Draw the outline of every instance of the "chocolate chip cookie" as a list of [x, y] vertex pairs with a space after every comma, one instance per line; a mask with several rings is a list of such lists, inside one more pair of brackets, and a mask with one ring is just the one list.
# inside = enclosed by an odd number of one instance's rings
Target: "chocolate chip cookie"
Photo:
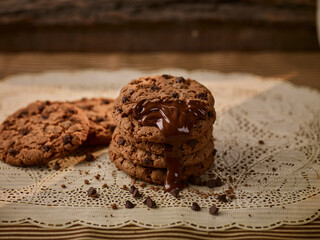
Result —
[[101, 145], [107, 145], [110, 143], [112, 134], [115, 128], [115, 124], [111, 115], [113, 108], [113, 99], [105, 98], [101, 98], [85, 99], [85, 98], [81, 100], [77, 101], [70, 102], [84, 111], [88, 118], [90, 122], [90, 126], [89, 133], [87, 139], [84, 143], [84, 145], [94, 146]]
[[[153, 154], [164, 155], [165, 144], [163, 143], [153, 143], [145, 141], [142, 141], [138, 139], [136, 140], [126, 133], [121, 131], [121, 128], [116, 128], [115, 132], [122, 135], [126, 142], [130, 144], [135, 146], [140, 149], [148, 152], [152, 152]], [[211, 126], [200, 138], [194, 139], [190, 139], [181, 145], [181, 151], [186, 155], [194, 153], [199, 151], [205, 147], [212, 137], [212, 135], [213, 127]]]
[[143, 77], [138, 79], [134, 79], [121, 90], [119, 97], [115, 100], [113, 117], [119, 128], [129, 136], [135, 140], [159, 143], [165, 142], [165, 138], [158, 127], [141, 125], [133, 115], [133, 109], [136, 104], [142, 101], [152, 102], [165, 101], [179, 101], [188, 103], [188, 102], [193, 101], [206, 106], [206, 117], [198, 121], [186, 138], [191, 139], [196, 139], [202, 136], [214, 123], [216, 116], [214, 106], [214, 99], [210, 91], [201, 84], [194, 80], [189, 79], [185, 79], [182, 77], [175, 77], [168, 75], [163, 75], [159, 76]]
[[38, 101], [28, 105], [27, 107], [21, 109], [9, 116], [0, 126], [0, 159], [9, 164], [18, 166], [35, 165], [40, 165], [46, 163], [50, 160], [59, 157], [64, 156], [80, 146], [87, 138], [89, 130], [89, 121], [84, 112], [80, 109], [68, 103], [45, 101], [47, 102]]
[[[114, 149], [111, 145], [109, 148], [109, 155], [111, 159], [115, 164], [117, 168], [122, 170], [127, 173], [131, 176], [148, 182], [157, 184], [161, 184], [165, 181], [166, 175], [166, 169], [161, 169], [148, 167], [144, 167], [140, 165], [136, 164], [125, 158], [120, 152], [114, 151]], [[189, 166], [183, 168], [182, 173], [180, 180], [184, 181], [188, 179], [192, 176], [198, 176], [202, 175], [205, 171], [209, 169], [215, 159], [211, 153], [208, 158], [201, 162], [197, 164]]]
[[[159, 155], [152, 152], [145, 151], [138, 148], [135, 145], [131, 144], [126, 140], [125, 136], [119, 133], [117, 128], [114, 133], [110, 148], [112, 148], [112, 151], [122, 154], [124, 158], [136, 164], [147, 167], [160, 168], [166, 168], [165, 158], [164, 155]], [[214, 149], [213, 137], [211, 137], [204, 147], [200, 150], [194, 153], [186, 155], [184, 153], [182, 156], [183, 166], [187, 166], [194, 165], [203, 161], [209, 157], [212, 153]]]

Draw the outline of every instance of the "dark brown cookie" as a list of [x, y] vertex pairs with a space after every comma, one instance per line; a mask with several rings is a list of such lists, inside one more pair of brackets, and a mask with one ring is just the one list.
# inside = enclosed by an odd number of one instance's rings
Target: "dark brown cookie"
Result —
[[113, 103], [113, 99], [105, 98], [101, 98], [85, 99], [85, 98], [81, 100], [77, 101], [70, 102], [73, 104], [82, 109], [86, 114], [90, 122], [90, 127], [88, 137], [84, 144], [85, 145], [95, 146], [100, 145], [108, 145], [111, 140], [112, 134], [115, 128], [115, 124], [112, 117]]
[[[126, 141], [125, 135], [119, 134], [118, 130], [116, 129], [113, 135], [113, 138], [111, 144], [114, 152], [121, 153], [125, 159], [129, 160], [134, 163], [140, 165], [147, 167], [160, 168], [166, 168], [165, 158], [164, 155], [160, 155], [145, 151], [140, 149]], [[212, 153], [214, 149], [213, 137], [211, 137], [204, 147], [197, 152], [190, 154], [182, 156], [183, 165], [186, 166], [194, 165], [203, 161], [209, 157]]]
[[[109, 148], [109, 155], [111, 159], [117, 167], [127, 173], [131, 176], [151, 183], [159, 184], [163, 184], [166, 174], [166, 169], [160, 169], [148, 167], [144, 167], [140, 165], [134, 163], [129, 160], [125, 159], [122, 154], [116, 151], [115, 152], [111, 145]], [[198, 176], [202, 175], [205, 171], [209, 169], [213, 162], [214, 158], [212, 154], [202, 162], [197, 164], [185, 167], [184, 168], [181, 176], [181, 180], [184, 181], [188, 179], [192, 176]]]
[[[142, 150], [156, 154], [160, 155], [164, 155], [165, 144], [163, 143], [154, 143], [143, 141], [136, 139], [132, 138], [130, 135], [125, 132], [122, 132], [120, 128], [116, 128], [115, 132], [124, 136], [124, 138], [129, 144], [133, 145]], [[205, 147], [208, 142], [212, 137], [213, 129], [212, 125], [200, 138], [196, 139], [190, 139], [185, 143], [181, 145], [181, 149], [185, 155], [188, 155], [199, 151], [203, 148]]]
[[214, 99], [210, 91], [201, 84], [196, 81], [189, 79], [185, 79], [181, 77], [176, 77], [165, 75], [161, 76], [144, 77], [133, 80], [124, 87], [121, 91], [119, 97], [115, 100], [113, 116], [118, 127], [129, 136], [137, 141], [146, 141], [158, 143], [162, 143], [165, 139], [158, 128], [153, 126], [141, 126], [133, 116], [132, 110], [134, 105], [144, 100], [151, 102], [156, 102], [165, 100], [170, 101], [176, 101], [180, 100], [185, 102], [192, 101], [199, 101], [207, 106], [207, 118], [198, 121], [189, 134], [188, 139], [196, 139], [201, 137], [214, 123], [216, 116], [214, 108]]
[[64, 156], [76, 149], [86, 140], [89, 129], [89, 121], [84, 112], [75, 106], [67, 103], [46, 101], [46, 102], [37, 101], [9, 116], [0, 126], [0, 159], [9, 164], [18, 166], [33, 165], [40, 165], [47, 162], [52, 159]]

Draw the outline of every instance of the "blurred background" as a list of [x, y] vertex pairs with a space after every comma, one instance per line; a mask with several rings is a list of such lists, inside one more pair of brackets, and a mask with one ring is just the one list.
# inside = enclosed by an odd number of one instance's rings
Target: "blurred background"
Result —
[[106, 68], [134, 67], [141, 68], [180, 67], [188, 69], [203, 68], [225, 72], [244, 71], [264, 76], [283, 76], [296, 83], [303, 74], [306, 84], [320, 89], [319, 76], [320, 61], [316, 19], [317, 0], [172, 0], [16, 0], [0, 0], [0, 78], [21, 72], [34, 72], [53, 69]]

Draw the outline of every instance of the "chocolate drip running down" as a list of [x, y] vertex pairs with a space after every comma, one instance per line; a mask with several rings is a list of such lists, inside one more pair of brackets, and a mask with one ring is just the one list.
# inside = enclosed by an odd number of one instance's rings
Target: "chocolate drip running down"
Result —
[[183, 186], [181, 180], [180, 180], [183, 168], [183, 159], [182, 161], [183, 152], [181, 146], [185, 143], [188, 138], [186, 136], [190, 134], [191, 129], [195, 127], [200, 119], [202, 120], [206, 118], [207, 111], [207, 107], [203, 102], [192, 100], [185, 102], [180, 100], [174, 101], [165, 99], [165, 100], [154, 102], [149, 102], [143, 100], [133, 106], [133, 117], [138, 120], [138, 122], [144, 126], [154, 126], [158, 127], [165, 139], [165, 147], [164, 152], [166, 165], [167, 169], [166, 178], [164, 185], [164, 190], [169, 191], [176, 189], [182, 190]]

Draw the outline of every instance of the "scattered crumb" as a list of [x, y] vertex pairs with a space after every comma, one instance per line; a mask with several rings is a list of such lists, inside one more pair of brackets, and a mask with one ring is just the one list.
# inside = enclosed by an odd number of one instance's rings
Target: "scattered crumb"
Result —
[[252, 217], [252, 215], [250, 214], [247, 215], [250, 217]]
[[114, 208], [114, 210], [117, 209], [117, 206], [114, 202], [111, 206], [113, 210]]
[[64, 184], [61, 185], [62, 188], [66, 188], [66, 185]]
[[85, 179], [84, 182], [85, 184], [89, 184], [90, 183], [89, 180]]
[[143, 188], [146, 187], [146, 183], [145, 182], [141, 182], [140, 181], [139, 186]]
[[125, 186], [124, 184], [122, 187], [123, 190], [126, 190], [127, 188], [126, 184]]
[[105, 182], [102, 186], [102, 188], [106, 188], [107, 186], [107, 184]]

